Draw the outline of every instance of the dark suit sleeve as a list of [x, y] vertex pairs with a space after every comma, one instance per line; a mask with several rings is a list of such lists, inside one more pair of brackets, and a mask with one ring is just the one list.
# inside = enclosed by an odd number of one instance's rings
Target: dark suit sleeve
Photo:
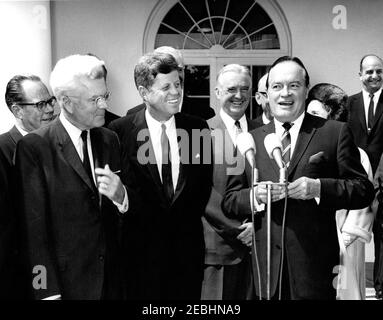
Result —
[[[18, 142], [16, 153], [16, 167], [18, 187], [18, 193], [21, 197], [20, 210], [20, 217], [22, 225], [23, 242], [23, 246], [26, 256], [28, 268], [28, 274], [32, 275], [31, 285], [35, 284], [39, 276], [45, 281], [46, 288], [37, 289], [32, 287], [33, 295], [35, 299], [43, 299], [54, 295], [61, 294], [55, 259], [52, 248], [55, 245], [49, 233], [49, 203], [47, 187], [44, 170], [42, 164], [47, 157], [41, 150], [50, 148], [44, 140], [35, 135], [31, 134]], [[33, 269], [38, 266], [43, 269], [41, 269], [33, 275]], [[44, 279], [44, 272], [39, 271], [46, 270], [46, 279]]]
[[247, 216], [251, 216], [250, 195], [250, 188], [246, 176], [245, 172], [241, 173], [243, 174], [229, 176], [225, 193], [224, 198], [222, 202], [222, 209], [225, 214], [229, 217]]
[[338, 176], [333, 178], [320, 178], [321, 188], [320, 205], [326, 207], [337, 209], [360, 209], [368, 206], [372, 202], [374, 195], [373, 185], [369, 180], [361, 164], [359, 151], [353, 141], [353, 136], [347, 124], [344, 124], [340, 130], [338, 139], [337, 150], [337, 166]]

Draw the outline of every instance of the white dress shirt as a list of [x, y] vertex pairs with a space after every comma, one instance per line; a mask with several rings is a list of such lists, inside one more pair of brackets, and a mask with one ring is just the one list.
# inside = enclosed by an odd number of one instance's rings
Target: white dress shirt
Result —
[[[370, 101], [370, 92], [369, 94], [366, 90], [362, 89], [363, 100], [364, 104], [364, 108], [366, 123], [367, 129], [368, 127], [368, 112]], [[373, 114], [375, 115], [377, 104], [381, 94], [382, 90], [382, 88], [379, 89], [379, 90], [374, 93], [374, 99], [373, 97], [374, 105], [374, 110]]]
[[264, 124], [268, 124], [270, 121], [266, 116], [264, 112], [262, 114], [262, 120]]
[[17, 129], [21, 134], [23, 136], [27, 135], [29, 133], [20, 127], [16, 121], [15, 125]]
[[165, 122], [160, 122], [153, 118], [150, 114], [147, 107], [145, 111], [145, 116], [146, 122], [148, 126], [150, 137], [152, 144], [161, 181], [162, 181], [162, 154], [161, 139], [162, 129], [161, 125], [165, 123], [166, 129], [166, 133], [168, 137], [170, 147], [171, 159], [172, 177], [174, 192], [178, 183], [180, 161], [179, 148], [177, 138], [177, 134], [174, 115]]
[[[220, 110], [220, 114], [222, 121], [223, 121], [232, 141], [233, 141], [234, 146], [236, 146], [236, 140], [238, 133], [238, 129], [236, 125], [235, 124], [235, 120], [230, 116], [221, 108]], [[248, 126], [247, 122], [246, 117], [244, 114], [238, 121], [239, 121], [242, 131], [243, 132], [248, 132]]]
[[[83, 151], [83, 142], [81, 136], [82, 130], [78, 128], [71, 123], [67, 120], [61, 111], [59, 118], [65, 129], [70, 137], [73, 144], [79, 156], [82, 162], [84, 158]], [[96, 180], [92, 149], [90, 135], [88, 129], [87, 139], [87, 143], [88, 155], [90, 163], [92, 174], [93, 180], [96, 186], [98, 185]], [[128, 210], [129, 204], [127, 192], [124, 185], [124, 198], [122, 204], [120, 204], [114, 201], [113, 202], [117, 207], [120, 213], [124, 213]]]

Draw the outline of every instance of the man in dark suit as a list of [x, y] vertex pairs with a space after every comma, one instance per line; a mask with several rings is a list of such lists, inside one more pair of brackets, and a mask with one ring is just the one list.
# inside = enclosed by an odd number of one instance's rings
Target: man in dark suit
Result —
[[[267, 235], [265, 207], [267, 195], [266, 181], [279, 182], [279, 168], [276, 163], [270, 159], [264, 145], [264, 138], [271, 133], [276, 133], [276, 139], [281, 138], [283, 162], [287, 168], [288, 187], [274, 186], [271, 191], [271, 280], [270, 295], [275, 298], [290, 299], [335, 299], [336, 293], [333, 283], [335, 267], [339, 264], [339, 249], [335, 221], [335, 210], [343, 208], [348, 209], [356, 209], [366, 207], [372, 201], [373, 189], [360, 163], [358, 150], [354, 143], [350, 129], [343, 123], [319, 118], [305, 113], [305, 103], [309, 82], [309, 76], [302, 62], [298, 58], [282, 57], [275, 61], [269, 72], [267, 94], [274, 120], [267, 125], [252, 131], [256, 146], [256, 154], [255, 159], [259, 174], [259, 184], [254, 189], [256, 209], [256, 245], [260, 267], [262, 297], [266, 298], [266, 251]], [[250, 171], [246, 167], [246, 175], [230, 176], [223, 204], [224, 210], [229, 216], [250, 215], [250, 191], [249, 187]], [[284, 205], [287, 196], [287, 211], [284, 215]], [[258, 296], [260, 291], [256, 284]]]
[[0, 176], [1, 192], [0, 199], [1, 203], [0, 244], [0, 274], [2, 277], [0, 289], [0, 298], [14, 299], [25, 298], [25, 287], [23, 283], [25, 280], [20, 270], [18, 246], [18, 226], [16, 217], [15, 206], [18, 200], [15, 197], [16, 192], [15, 188], [14, 157], [17, 142], [25, 135], [29, 132], [49, 123], [52, 119], [53, 115], [53, 110], [56, 100], [50, 95], [48, 90], [39, 77], [34, 75], [15, 75], [7, 84], [5, 95], [5, 99], [8, 107], [15, 117], [16, 123], [14, 127], [9, 131], [0, 136], [0, 162], [1, 172]]
[[235, 64], [229, 64], [221, 69], [217, 78], [217, 86], [215, 90], [220, 109], [220, 113], [208, 121], [209, 126], [212, 130], [214, 159], [213, 188], [205, 211], [205, 215], [202, 219], [204, 228], [205, 244], [205, 267], [201, 298], [207, 300], [252, 299], [253, 285], [251, 273], [251, 262], [250, 251], [252, 240], [252, 229], [251, 222], [245, 222], [237, 217], [233, 219], [227, 218], [222, 211], [221, 204], [226, 187], [229, 166], [235, 163], [237, 155], [242, 156], [235, 150], [236, 142], [236, 136], [241, 132], [247, 132], [256, 128], [254, 121], [246, 118], [245, 114], [251, 94], [251, 78], [248, 68]]
[[383, 82], [382, 78], [383, 70], [383, 62], [380, 57], [373, 55], [365, 55], [360, 62], [360, 77], [362, 85], [362, 90], [360, 93], [350, 96], [348, 102], [347, 106], [349, 114], [349, 125], [354, 135], [355, 142], [357, 146], [365, 150], [369, 157], [373, 171], [375, 174], [383, 149], [383, 139], [381, 139], [383, 132], [383, 96], [381, 95]]
[[120, 298], [120, 288], [118, 250], [118, 228], [119, 210], [122, 214], [127, 211], [128, 204], [127, 193], [118, 176], [114, 172], [120, 170], [119, 145], [117, 136], [109, 130], [101, 127], [104, 123], [104, 114], [109, 95], [105, 80], [101, 61], [95, 57], [78, 55], [73, 55], [58, 61], [51, 75], [51, 86], [61, 109], [60, 116], [47, 126], [27, 135], [18, 142], [16, 153], [16, 169], [18, 177], [18, 194], [22, 195], [20, 212], [22, 224], [23, 246], [29, 273], [32, 277], [30, 290], [34, 299], [111, 299]]
[[[360, 93], [350, 96], [347, 105], [349, 116], [348, 122], [354, 135], [355, 142], [358, 146], [366, 151], [372, 166], [373, 174], [376, 172], [383, 149], [383, 100], [382, 89], [383, 81], [382, 77], [383, 73], [383, 62], [381, 58], [372, 54], [368, 54], [363, 57], [360, 62], [360, 78], [362, 85], [362, 90]], [[374, 284], [377, 295], [382, 296], [383, 286], [383, 262], [381, 259], [383, 248], [383, 229], [380, 223], [376, 220], [373, 226], [374, 241], [375, 247], [374, 276]]]
[[[182, 94], [178, 65], [170, 54], [147, 54], [141, 58], [135, 68], [134, 75], [136, 86], [146, 105], [145, 109], [115, 121], [109, 127], [119, 135], [122, 149], [122, 163], [131, 166], [137, 181], [136, 189], [142, 200], [142, 208], [135, 214], [129, 215], [125, 231], [127, 247], [126, 251], [130, 258], [127, 262], [128, 292], [129, 299], [199, 299], [203, 274], [204, 242], [201, 218], [210, 194], [212, 173], [210, 134], [206, 121], [178, 112]], [[199, 138], [200, 130], [204, 136], [203, 141]], [[198, 145], [206, 141], [207, 145]], [[123, 178], [126, 173], [123, 166]]]
[[268, 73], [266, 73], [266, 74], [262, 76], [258, 82], [258, 86], [257, 91], [255, 94], [255, 99], [259, 106], [260, 105], [263, 111], [263, 113], [255, 119], [255, 121], [258, 127], [269, 123], [273, 118], [270, 108], [269, 103], [267, 99], [266, 84]]
[[[185, 75], [185, 65], [183, 57], [181, 51], [169, 46], [161, 46], [154, 50], [154, 53], [163, 53], [172, 55], [178, 64], [180, 77], [181, 81], [182, 91], [182, 95], [181, 102], [179, 108], [180, 112], [199, 117], [203, 119], [207, 120], [215, 116], [214, 109], [209, 107], [202, 104], [197, 104], [193, 103], [192, 99], [186, 96], [183, 89], [184, 85]], [[127, 115], [137, 112], [145, 108], [145, 102], [132, 108], [127, 111]]]

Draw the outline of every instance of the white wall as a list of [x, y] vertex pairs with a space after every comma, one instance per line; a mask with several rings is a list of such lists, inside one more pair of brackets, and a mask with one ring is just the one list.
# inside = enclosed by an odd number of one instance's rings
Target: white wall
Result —
[[0, 39], [1, 43], [0, 60], [0, 133], [8, 131], [14, 122], [14, 118], [5, 103], [4, 95], [7, 82], [15, 75], [21, 73], [28, 73], [35, 74], [41, 77], [44, 83], [48, 83], [49, 76], [51, 68], [50, 15], [50, 10], [49, 1], [0, 1]]
[[[366, 53], [375, 52], [379, 55], [383, 55], [383, 43], [380, 39], [383, 22], [381, 15], [383, 11], [383, 1], [375, 0], [320, 0], [278, 0], [279, 4], [287, 18], [291, 32], [293, 54], [302, 58], [308, 68], [313, 84], [320, 82], [329, 82], [339, 85], [350, 94], [357, 92], [360, 88], [358, 75], [360, 58]], [[134, 86], [133, 73], [134, 65], [142, 53], [143, 32], [150, 14], [158, 0], [100, 0], [84, 1], [52, 1], [52, 31], [53, 63], [67, 54], [92, 52], [98, 55], [106, 61], [110, 76], [108, 80], [112, 93], [111, 110], [121, 115], [128, 109], [139, 103], [140, 99]], [[334, 30], [332, 23], [335, 16], [332, 9], [339, 4], [345, 5], [347, 12], [347, 30]]]
[[[320, 82], [328, 82], [336, 84], [343, 88], [350, 94], [360, 91], [359, 73], [359, 62], [362, 56], [368, 53], [375, 53], [383, 57], [383, 43], [382, 39], [383, 21], [382, 17], [383, 7], [383, 1], [377, 0], [323, 0], [319, 1], [311, 0], [279, 0], [278, 2], [285, 14], [291, 30], [293, 54], [302, 58], [312, 78], [312, 84]], [[332, 12], [334, 6], [339, 4], [344, 5], [347, 10], [347, 30], [337, 30], [333, 28], [332, 21], [335, 16]]]
[[52, 1], [52, 32], [53, 66], [58, 59], [74, 53], [85, 53], [92, 52], [105, 61], [108, 71], [108, 84], [112, 94], [110, 110], [122, 116], [129, 109], [142, 102], [135, 87], [133, 74], [134, 66], [142, 54], [142, 46], [143, 32], [150, 13], [157, 0], [116, 0], [108, 1], [104, 0], [88, 1]]

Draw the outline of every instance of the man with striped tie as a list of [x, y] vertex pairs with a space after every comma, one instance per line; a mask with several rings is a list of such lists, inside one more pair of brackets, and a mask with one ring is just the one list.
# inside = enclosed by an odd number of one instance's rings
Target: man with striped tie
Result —
[[[270, 69], [267, 84], [267, 96], [274, 118], [269, 124], [252, 131], [257, 150], [255, 158], [260, 181], [279, 182], [279, 168], [274, 160], [270, 159], [264, 145], [265, 137], [273, 132], [282, 142], [282, 161], [287, 171], [288, 186], [286, 192], [284, 187], [273, 185], [271, 192], [271, 252], [270, 297], [277, 299], [335, 299], [336, 291], [333, 285], [339, 259], [339, 249], [336, 232], [335, 213], [337, 209], [358, 209], [369, 205], [373, 196], [373, 188], [361, 166], [358, 152], [347, 124], [325, 120], [305, 113], [305, 105], [309, 84], [309, 74], [299, 58], [285, 56], [276, 60]], [[266, 186], [261, 182], [254, 189], [257, 212], [256, 221], [256, 243], [260, 267], [261, 289], [257, 288], [257, 294], [266, 299], [266, 244], [267, 234], [265, 208], [267, 200]], [[248, 169], [244, 175], [229, 177], [223, 205], [225, 213], [229, 216], [250, 214], [249, 187], [249, 173]], [[287, 207], [284, 211], [287, 196]]]

